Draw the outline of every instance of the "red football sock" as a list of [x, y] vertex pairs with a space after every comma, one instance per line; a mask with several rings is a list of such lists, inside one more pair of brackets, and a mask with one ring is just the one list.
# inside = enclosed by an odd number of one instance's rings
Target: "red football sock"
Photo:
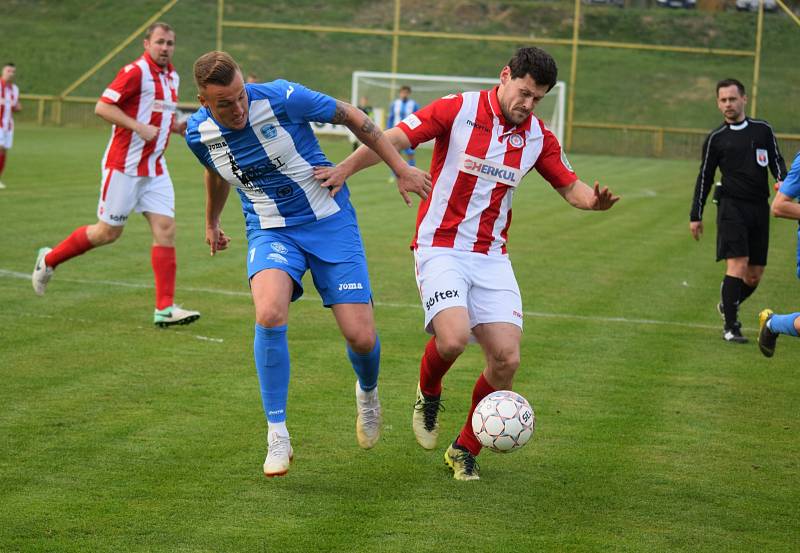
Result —
[[45, 256], [45, 262], [47, 266], [54, 268], [60, 264], [72, 258], [82, 254], [94, 247], [89, 240], [87, 234], [87, 226], [83, 226], [77, 228], [64, 240]]
[[420, 388], [423, 393], [428, 396], [440, 396], [442, 388], [442, 379], [454, 362], [442, 359], [436, 347], [435, 337], [432, 337], [427, 344], [421, 361], [420, 372]]
[[4, 168], [4, 167], [6, 159], [6, 154], [4, 150], [0, 155], [0, 173], [1, 175]]
[[175, 248], [171, 247], [154, 245], [151, 251], [151, 260], [155, 278], [156, 302], [156, 309], [160, 310], [173, 305], [176, 276], [176, 259]]
[[482, 372], [474, 387], [472, 397], [472, 404], [465, 424], [456, 440], [457, 444], [466, 448], [474, 455], [478, 455], [482, 446], [474, 434], [472, 427], [472, 415], [477, 405], [483, 398], [496, 390], [489, 384]]

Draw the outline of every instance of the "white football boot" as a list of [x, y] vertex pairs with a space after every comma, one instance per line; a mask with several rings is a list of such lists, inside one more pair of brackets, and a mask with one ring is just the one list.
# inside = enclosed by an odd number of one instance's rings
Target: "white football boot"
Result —
[[370, 449], [376, 444], [380, 436], [382, 412], [378, 396], [378, 390], [377, 386], [373, 389], [369, 391], [362, 390], [357, 380], [355, 387], [356, 390], [357, 410], [356, 430], [358, 445], [365, 449]]
[[38, 296], [43, 296], [45, 293], [47, 285], [54, 273], [54, 269], [46, 265], [45, 260], [45, 256], [53, 250], [47, 246], [39, 249], [34, 269], [32, 273], [32, 283], [33, 289]]
[[200, 312], [188, 310], [182, 308], [178, 305], [173, 305], [161, 310], [156, 309], [154, 313], [154, 324], [159, 327], [165, 327], [175, 325], [184, 325], [192, 323], [200, 318]]
[[263, 472], [266, 477], [284, 476], [288, 471], [290, 463], [293, 458], [293, 449], [292, 449], [289, 436], [281, 436], [276, 432], [272, 432], [268, 437], [268, 453], [263, 465]]

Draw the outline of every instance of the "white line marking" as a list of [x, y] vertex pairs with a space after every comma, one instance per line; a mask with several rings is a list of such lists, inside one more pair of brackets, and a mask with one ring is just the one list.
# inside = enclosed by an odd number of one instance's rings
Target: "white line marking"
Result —
[[[97, 321], [72, 317], [62, 317], [53, 315], [35, 314], [22, 312], [24, 313], [13, 313], [15, 317], [20, 316], [43, 319], [57, 320], [72, 323], [92, 324]], [[193, 335], [189, 333], [181, 332], [177, 329], [170, 333], [173, 335], [186, 336], [200, 340], [223, 344], [224, 340], [219, 338], [213, 338], [200, 335]], [[145, 330], [145, 327], [140, 325], [136, 327], [139, 330]], [[0, 314], [0, 315], [1, 317], [6, 313]]]
[[[562, 319], [589, 321], [604, 323], [613, 323], [647, 325], [719, 330], [719, 325], [714, 325], [686, 322], [636, 318], [594, 316], [563, 313], [550, 313], [531, 311], [523, 311], [524, 315], [539, 318]], [[64, 278], [59, 281], [83, 284], [90, 284], [94, 285], [101, 284], [116, 287], [123, 287], [141, 289], [153, 289], [153, 284], [133, 283], [120, 281], [75, 279]], [[182, 291], [230, 296], [251, 297], [249, 292], [209, 288], [181, 287]], [[422, 306], [418, 304], [391, 303], [376, 301], [375, 305], [381, 307], [422, 310]], [[0, 269], [0, 277], [30, 280], [30, 274]], [[319, 301], [319, 297], [311, 297], [303, 296], [299, 300]], [[203, 336], [197, 339], [205, 339]]]

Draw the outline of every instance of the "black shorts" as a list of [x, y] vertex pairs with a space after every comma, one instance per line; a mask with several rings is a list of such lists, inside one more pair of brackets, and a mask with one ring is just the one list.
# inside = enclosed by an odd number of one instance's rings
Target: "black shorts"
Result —
[[717, 213], [717, 261], [724, 259], [739, 257], [749, 257], [748, 264], [753, 265], [766, 266], [769, 241], [769, 230], [770, 208], [767, 202], [754, 203], [728, 198], [720, 198]]

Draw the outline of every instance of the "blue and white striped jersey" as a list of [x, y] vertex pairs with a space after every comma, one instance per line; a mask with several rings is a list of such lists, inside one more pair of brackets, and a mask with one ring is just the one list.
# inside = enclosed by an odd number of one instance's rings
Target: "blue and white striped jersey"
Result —
[[800, 197], [800, 152], [798, 152], [785, 179], [784, 179], [780, 188], [780, 192], [795, 199]]
[[245, 85], [249, 108], [248, 123], [242, 130], [232, 130], [224, 127], [214, 119], [209, 109], [202, 107], [189, 118], [185, 137], [190, 149], [205, 166], [219, 174], [239, 192], [248, 230], [292, 226], [315, 221], [333, 215], [349, 204], [349, 192], [346, 185], [333, 199], [313, 176], [313, 166], [332, 166], [322, 151], [308, 122], [330, 122], [334, 114], [336, 101], [328, 96], [284, 79], [266, 83]]
[[396, 98], [390, 106], [387, 122], [387, 129], [394, 127], [409, 115], [419, 110], [419, 106], [413, 99], [409, 98], [404, 99]]

